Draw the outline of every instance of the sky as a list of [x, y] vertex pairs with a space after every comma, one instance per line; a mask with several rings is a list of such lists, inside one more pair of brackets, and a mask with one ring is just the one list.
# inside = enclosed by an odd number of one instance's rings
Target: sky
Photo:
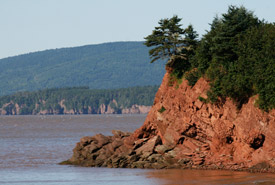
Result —
[[49, 49], [61, 48], [120, 41], [143, 41], [145, 37], [151, 33], [155, 26], [158, 26], [158, 21], [163, 18], [170, 18], [174, 15], [178, 15], [182, 20], [183, 27], [192, 24], [197, 32], [201, 35], [205, 34], [208, 29], [210, 24], [215, 16], [226, 12], [229, 5], [245, 6], [247, 9], [253, 11], [256, 16], [269, 22], [275, 22], [275, 0], [0, 0], [0, 59], [11, 56]]

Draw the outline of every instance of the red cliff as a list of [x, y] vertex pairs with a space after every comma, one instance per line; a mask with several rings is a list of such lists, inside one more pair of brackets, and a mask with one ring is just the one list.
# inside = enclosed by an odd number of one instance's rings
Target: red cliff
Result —
[[223, 105], [215, 105], [201, 101], [198, 97], [207, 98], [206, 93], [209, 87], [208, 82], [202, 78], [198, 81], [194, 87], [189, 86], [187, 81], [184, 81], [179, 85], [171, 83], [168, 72], [164, 77], [163, 81], [156, 95], [154, 103], [142, 127], [137, 130], [132, 134], [126, 134], [118, 131], [114, 132], [114, 136], [107, 136], [99, 135], [84, 138], [76, 146], [73, 157], [65, 163], [88, 166], [126, 167], [153, 168], [186, 168], [248, 170], [275, 172], [275, 109], [267, 113], [259, 109], [255, 104], [257, 97], [252, 97], [239, 111], [232, 101], [228, 99]]

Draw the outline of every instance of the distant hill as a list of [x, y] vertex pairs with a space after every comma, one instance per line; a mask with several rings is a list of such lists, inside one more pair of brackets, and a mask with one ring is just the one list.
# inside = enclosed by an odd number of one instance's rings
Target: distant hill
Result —
[[89, 45], [78, 47], [55, 49], [42, 51], [1, 59], [0, 60], [0, 95], [5, 95], [14, 93], [20, 91], [32, 91], [40, 89], [83, 86], [87, 86], [92, 89], [104, 89], [123, 88], [136, 86], [155, 85], [160, 85], [164, 72], [164, 62], [157, 62], [151, 65], [148, 53], [148, 48], [141, 42], [116, 42], [94, 45]]

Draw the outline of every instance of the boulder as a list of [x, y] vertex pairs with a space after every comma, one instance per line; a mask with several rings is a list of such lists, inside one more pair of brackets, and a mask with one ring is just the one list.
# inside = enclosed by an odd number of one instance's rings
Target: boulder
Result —
[[153, 153], [153, 151], [156, 145], [159, 145], [157, 144], [161, 143], [161, 138], [158, 136], [154, 136], [154, 137], [150, 139], [144, 144], [140, 147], [136, 149], [136, 153], [139, 154], [147, 152], [152, 153]]

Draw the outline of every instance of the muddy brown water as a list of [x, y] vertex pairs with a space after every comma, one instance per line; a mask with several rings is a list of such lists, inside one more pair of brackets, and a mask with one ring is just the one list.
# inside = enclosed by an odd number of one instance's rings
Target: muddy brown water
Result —
[[107, 135], [111, 135], [111, 130], [116, 129], [131, 132], [140, 127], [145, 119], [146, 115], [58, 115], [54, 116], [0, 116], [0, 184], [19, 185], [31, 184], [32, 185], [64, 185], [117, 184], [121, 185], [136, 184], [140, 184], [144, 185], [149, 184], [275, 184], [275, 174], [250, 173], [246, 172], [189, 170], [157, 170], [133, 169], [86, 168], [82, 167], [56, 165], [58, 163], [71, 157], [75, 143], [79, 141], [81, 137], [94, 135], [100, 133]]

